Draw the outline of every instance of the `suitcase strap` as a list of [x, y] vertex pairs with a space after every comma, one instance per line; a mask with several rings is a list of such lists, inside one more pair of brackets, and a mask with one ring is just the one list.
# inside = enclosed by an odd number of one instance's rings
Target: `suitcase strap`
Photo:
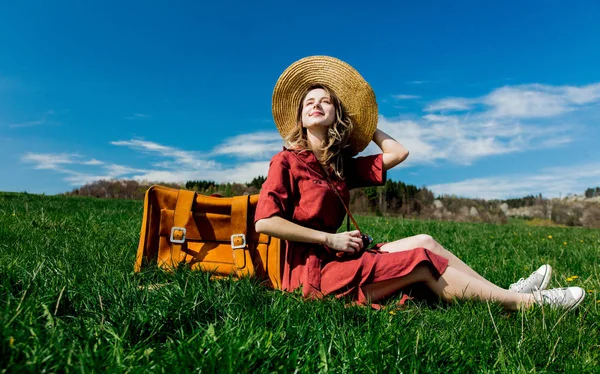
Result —
[[233, 197], [231, 212], [231, 227], [232, 231], [231, 240], [231, 244], [236, 271], [238, 276], [248, 275], [253, 275], [255, 271], [252, 260], [250, 251], [248, 250], [247, 235], [248, 212], [249, 204], [249, 198], [248, 194], [243, 196], [237, 196]]
[[185, 228], [188, 222], [196, 194], [194, 191], [184, 190], [179, 190], [176, 206], [174, 213], [173, 228], [172, 226], [170, 240], [173, 246], [171, 246], [173, 266], [177, 266], [178, 264], [185, 263], [187, 254], [183, 247], [186, 242], [186, 230]]

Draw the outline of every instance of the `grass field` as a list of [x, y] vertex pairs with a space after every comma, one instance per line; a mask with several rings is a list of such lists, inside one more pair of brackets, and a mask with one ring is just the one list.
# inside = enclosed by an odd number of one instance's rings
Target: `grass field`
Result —
[[[346, 307], [341, 300], [305, 301], [297, 295], [267, 290], [255, 281], [211, 281], [206, 274], [183, 271], [170, 275], [155, 270], [135, 275], [133, 268], [142, 212], [142, 202], [0, 193], [0, 371], [5, 372], [175, 372], [179, 371], [222, 372], [528, 372], [600, 372], [600, 270], [600, 230], [550, 227], [531, 227], [524, 224], [495, 225], [358, 217], [360, 226], [381, 242], [421, 233], [430, 234], [490, 280], [505, 287], [546, 262], [555, 268], [550, 287], [577, 285], [588, 290], [586, 301], [574, 312], [537, 308], [523, 312], [506, 312], [493, 303], [459, 302], [453, 304], [410, 302], [405, 309], [394, 308], [393, 299], [381, 312], [361, 307]], [[153, 290], [138, 286], [168, 282], [166, 286]]]

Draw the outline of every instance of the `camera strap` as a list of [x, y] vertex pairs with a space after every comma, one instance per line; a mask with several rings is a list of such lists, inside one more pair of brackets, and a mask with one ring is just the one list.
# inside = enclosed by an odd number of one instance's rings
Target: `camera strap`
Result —
[[[324, 169], [321, 164], [321, 169], [325, 175], [326, 181], [330, 188], [333, 190], [340, 200], [346, 211], [347, 215], [347, 231], [350, 231], [350, 224], [349, 220], [351, 220], [353, 224], [358, 231], [362, 233], [356, 221], [352, 215], [349, 209], [345, 203], [342, 197], [339, 193], [328, 172]], [[317, 175], [322, 176], [322, 174], [315, 170], [306, 162], [296, 155], [294, 151], [290, 151], [294, 156], [310, 170]]]

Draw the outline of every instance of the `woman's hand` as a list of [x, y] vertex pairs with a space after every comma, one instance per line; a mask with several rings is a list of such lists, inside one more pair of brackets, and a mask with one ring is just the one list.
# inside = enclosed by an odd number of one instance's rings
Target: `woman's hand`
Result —
[[325, 245], [331, 249], [341, 252], [355, 253], [361, 251], [363, 244], [361, 233], [357, 230], [352, 231], [333, 234], [328, 234], [326, 240]]

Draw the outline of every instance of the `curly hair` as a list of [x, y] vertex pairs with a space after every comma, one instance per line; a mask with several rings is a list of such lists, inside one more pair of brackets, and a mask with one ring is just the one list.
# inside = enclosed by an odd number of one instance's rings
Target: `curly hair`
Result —
[[307, 139], [306, 130], [303, 126], [302, 119], [303, 102], [309, 92], [315, 89], [323, 89], [328, 93], [335, 109], [335, 118], [334, 123], [328, 128], [327, 135], [327, 139], [319, 146], [323, 153], [323, 157], [319, 160], [322, 165], [332, 168], [335, 175], [341, 179], [344, 179], [343, 167], [345, 153], [350, 151], [349, 144], [349, 138], [354, 125], [347, 111], [344, 107], [342, 102], [332, 90], [323, 85], [312, 85], [304, 93], [298, 107], [297, 114], [297, 126], [284, 138], [289, 147], [294, 147], [306, 150], [310, 150]]

